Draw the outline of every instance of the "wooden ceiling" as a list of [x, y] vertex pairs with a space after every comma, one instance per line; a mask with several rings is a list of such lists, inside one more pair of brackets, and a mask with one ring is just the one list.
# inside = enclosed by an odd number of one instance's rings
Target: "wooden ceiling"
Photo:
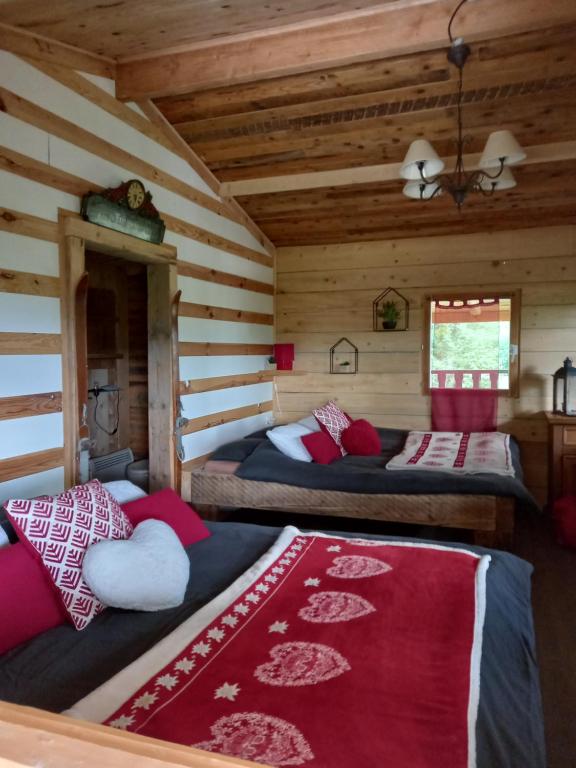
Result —
[[[439, 50], [156, 100], [157, 106], [221, 181], [247, 180], [401, 162], [412, 139], [429, 138], [442, 157], [453, 156], [456, 130], [456, 71], [446, 60], [446, 51]], [[401, 193], [403, 182], [399, 179], [377, 183], [239, 196], [239, 202], [276, 245], [337, 242], [405, 236], [456, 233], [576, 220], [576, 160], [514, 168], [518, 187], [489, 199], [472, 197], [459, 212], [450, 198], [423, 202], [408, 199]], [[524, 147], [576, 140], [576, 24], [473, 44], [473, 52], [465, 71], [464, 121], [469, 153], [480, 152], [491, 130], [510, 128]]]
[[[460, 212], [446, 196], [425, 203], [404, 197], [397, 169], [412, 139], [427, 137], [444, 159], [455, 152], [457, 71], [446, 61], [446, 21], [457, 0], [295, 0], [267, 3], [257, 0], [164, 0], [109, 0], [0, 0], [0, 20], [119, 60], [119, 95], [142, 101], [151, 96], [165, 117], [276, 245], [340, 242], [491, 230], [576, 222], [576, 1], [509, 0], [514, 9], [498, 0], [469, 0], [455, 26], [470, 42], [473, 51], [464, 74], [464, 129], [469, 138], [466, 153], [479, 153], [490, 131], [509, 128], [528, 152], [528, 163], [514, 169], [518, 186], [490, 198], [470, 197]], [[375, 167], [379, 167], [368, 182], [349, 184], [349, 170]]]
[[43, 2], [36, 0], [0, 0], [0, 21], [105, 56], [120, 59], [245, 33], [253, 33], [267, 28], [312, 21], [318, 18], [381, 5], [394, 0], [280, 0], [270, 2], [259, 0], [50, 0]]

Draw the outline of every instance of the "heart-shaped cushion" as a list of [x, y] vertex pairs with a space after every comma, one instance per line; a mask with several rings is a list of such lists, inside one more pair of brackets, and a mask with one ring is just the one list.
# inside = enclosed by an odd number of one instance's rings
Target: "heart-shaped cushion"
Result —
[[130, 539], [119, 541], [102, 541], [88, 548], [83, 561], [83, 576], [98, 599], [107, 606], [132, 610], [153, 611], [176, 607], [183, 602], [189, 577], [190, 565], [187, 554], [174, 530], [164, 522], [152, 519], [139, 523]]

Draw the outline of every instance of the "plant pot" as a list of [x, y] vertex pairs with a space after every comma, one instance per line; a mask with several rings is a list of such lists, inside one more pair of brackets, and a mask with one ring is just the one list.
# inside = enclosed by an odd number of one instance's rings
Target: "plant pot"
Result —
[[395, 329], [397, 325], [397, 321], [383, 321], [382, 324], [383, 329], [387, 330], [391, 330]]

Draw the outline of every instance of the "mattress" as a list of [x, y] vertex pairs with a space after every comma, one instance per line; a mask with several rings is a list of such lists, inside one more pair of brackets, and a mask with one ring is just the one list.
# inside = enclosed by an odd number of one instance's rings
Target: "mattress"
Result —
[[515, 498], [522, 509], [538, 509], [537, 503], [524, 484], [519, 447], [514, 439], [510, 440], [511, 457], [515, 472], [514, 477], [489, 473], [455, 475], [449, 472], [416, 470], [406, 471], [390, 471], [385, 468], [386, 463], [401, 451], [408, 435], [408, 431], [380, 428], [381, 454], [377, 456], [347, 456], [329, 465], [321, 465], [292, 459], [281, 453], [261, 432], [221, 447], [212, 455], [211, 466], [216, 461], [237, 461], [241, 462], [235, 473], [237, 477], [247, 480], [280, 483], [309, 489], [367, 494], [429, 495], [450, 494], [484, 495]]
[[[0, 657], [0, 699], [55, 711], [66, 710], [145, 652], [228, 586], [274, 544], [280, 529], [239, 523], [208, 523], [214, 535], [190, 547], [191, 576], [184, 604], [178, 608], [154, 613], [127, 612], [109, 609], [95, 619], [87, 630], [76, 632], [70, 625], [56, 628]], [[543, 727], [530, 600], [531, 565], [509, 554], [492, 550], [492, 560], [487, 576], [487, 593], [477, 730], [479, 768], [545, 768]], [[392, 538], [365, 535], [365, 538]], [[470, 546], [471, 551], [486, 552]]]

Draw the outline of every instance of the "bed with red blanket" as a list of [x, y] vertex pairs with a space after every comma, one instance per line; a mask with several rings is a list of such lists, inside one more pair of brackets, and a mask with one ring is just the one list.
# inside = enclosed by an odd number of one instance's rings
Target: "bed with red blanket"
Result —
[[[390, 768], [543, 768], [544, 760], [538, 685], [526, 660], [533, 654], [530, 616], [522, 618], [520, 632], [494, 631], [493, 602], [500, 590], [496, 582], [509, 567], [502, 614], [519, 613], [527, 584], [515, 584], [511, 574], [523, 571], [513, 556], [461, 547], [396, 539], [366, 538], [301, 532], [286, 528], [263, 556], [233, 583], [150, 650], [68, 710], [71, 716], [273, 766], [386, 766]], [[500, 644], [504, 665], [487, 686], [485, 670], [500, 664], [491, 656]], [[514, 648], [514, 663], [506, 657]], [[489, 631], [486, 638], [487, 604]]]

